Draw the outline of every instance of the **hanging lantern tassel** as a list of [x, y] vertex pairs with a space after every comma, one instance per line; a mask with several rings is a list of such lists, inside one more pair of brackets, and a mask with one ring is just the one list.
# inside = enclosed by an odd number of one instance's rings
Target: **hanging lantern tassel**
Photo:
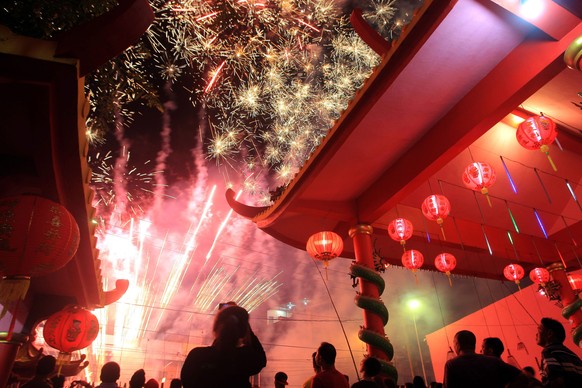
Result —
[[481, 189], [481, 193], [485, 196], [490, 207], [492, 207], [492, 203], [490, 198], [488, 194], [488, 189], [485, 187]]
[[450, 287], [452, 287], [452, 284], [451, 275], [450, 271], [449, 271], [445, 272], [445, 273], [448, 278]]
[[4, 317], [7, 312], [7, 307], [12, 305], [14, 302], [18, 302], [24, 299], [28, 291], [30, 283], [30, 276], [11, 276], [9, 277], [4, 277], [0, 282], [0, 304], [2, 305], [2, 309], [0, 313], [0, 319]]
[[540, 149], [543, 153], [545, 153], [551, 166], [552, 166], [553, 170], [557, 172], [557, 168], [551, 157], [549, 153], [549, 146], [545, 144], [541, 146]]
[[436, 221], [440, 228], [443, 236], [443, 238], [445, 241], [447, 240], [446, 237], [443, 225], [444, 221], [440, 216]]
[[68, 352], [64, 352], [60, 351], [58, 355], [56, 361], [56, 363], [57, 375], [61, 375], [62, 369], [64, 365], [69, 363], [72, 357], [72, 353]]

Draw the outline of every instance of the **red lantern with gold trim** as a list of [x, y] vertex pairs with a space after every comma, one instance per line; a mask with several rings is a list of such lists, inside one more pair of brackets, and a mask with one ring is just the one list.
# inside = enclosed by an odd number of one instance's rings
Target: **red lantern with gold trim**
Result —
[[550, 279], [550, 275], [548, 271], [544, 268], [538, 267], [531, 270], [529, 275], [531, 280], [535, 283], [542, 286], [546, 284]]
[[443, 224], [445, 218], [449, 215], [451, 208], [450, 202], [445, 196], [436, 194], [438, 195], [431, 195], [424, 200], [421, 206], [422, 212], [427, 219], [437, 222], [441, 229], [444, 238], [446, 241], [446, 238], [442, 224]]
[[549, 154], [549, 145], [554, 142], [557, 136], [556, 124], [552, 120], [545, 116], [541, 115], [542, 116], [534, 116], [530, 117], [521, 123], [517, 128], [516, 137], [519, 144], [523, 147], [529, 150], [539, 150], [545, 153], [554, 171], [558, 171]]
[[434, 263], [437, 269], [441, 272], [445, 273], [449, 280], [450, 285], [452, 286], [452, 282], [450, 277], [451, 271], [455, 269], [457, 262], [455, 256], [449, 253], [441, 253], [436, 256]]
[[416, 270], [422, 267], [424, 263], [424, 259], [423, 255], [420, 251], [412, 249], [404, 252], [401, 259], [403, 266], [410, 270], [414, 273], [416, 278]]
[[486, 163], [478, 162], [473, 162], [466, 167], [462, 175], [462, 181], [466, 187], [474, 191], [480, 191], [486, 198], [490, 206], [492, 206], [491, 201], [488, 195], [488, 188], [494, 184], [496, 180], [496, 173], [492, 166]]
[[96, 338], [99, 332], [99, 323], [96, 317], [89, 311], [79, 306], [68, 306], [52, 315], [46, 321], [43, 330], [44, 341], [50, 346], [62, 352], [59, 356], [60, 360], [69, 360], [71, 352], [83, 349], [89, 346]]
[[31, 277], [47, 275], [63, 267], [74, 256], [79, 244], [79, 230], [75, 220], [65, 207], [52, 201], [33, 195], [22, 195], [0, 199], [0, 266], [0, 274], [2, 278], [0, 285], [0, 303], [4, 306], [0, 318], [6, 313], [5, 309], [13, 302], [23, 299], [27, 292]]
[[406, 241], [412, 237], [413, 233], [413, 227], [412, 223], [408, 220], [403, 218], [396, 218], [390, 222], [387, 229], [390, 237], [394, 240], [399, 242], [403, 247], [404, 251], [406, 251], [405, 247]]
[[521, 265], [517, 264], [508, 264], [504, 269], [503, 273], [505, 278], [508, 280], [515, 282], [518, 286], [518, 288], [520, 288], [519, 283], [520, 285], [520, 280], [524, 277], [525, 273], [523, 268]]
[[326, 268], [329, 261], [339, 256], [343, 250], [343, 241], [339, 235], [330, 231], [323, 231], [314, 234], [309, 238], [306, 247], [307, 252], [315, 259], [323, 261]]

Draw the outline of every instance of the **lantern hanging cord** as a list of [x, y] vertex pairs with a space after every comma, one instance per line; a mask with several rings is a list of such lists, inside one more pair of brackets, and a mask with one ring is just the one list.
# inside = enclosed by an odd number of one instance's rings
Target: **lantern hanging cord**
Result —
[[[493, 302], [492, 304], [494, 309], [495, 314], [498, 322], [499, 322], [500, 326], [501, 333], [503, 338], [503, 343], [508, 344], [503, 328], [496, 304], [496, 302], [494, 302], [494, 299], [492, 291], [488, 280], [486, 280], [486, 284], [490, 295], [490, 297]], [[512, 322], [513, 324], [513, 320], [512, 318]]]
[[358, 381], [360, 381], [358, 370], [350, 343], [344, 327], [335, 304], [332, 297], [326, 282], [320, 269], [315, 260], [312, 257], [312, 261], [316, 268], [321, 278], [329, 298], [332, 306], [336, 315], [346, 341], [347, 346], [349, 350], [353, 365], [356, 372], [356, 376], [358, 377]]
[[449, 349], [451, 346], [447, 331], [442, 308], [441, 303], [436, 284], [434, 277], [434, 272], [431, 272], [431, 275], [435, 291], [435, 293], [439, 307], [440, 315], [441, 313], [441, 319], [443, 324], [444, 332], [445, 330], [445, 335]]
[[[507, 204], [515, 205], [524, 208], [533, 210], [535, 208], [528, 206], [526, 206], [518, 202], [512, 201], [498, 196], [492, 195], [489, 192], [488, 196], [505, 202], [507, 206]], [[443, 183], [453, 187], [470, 191], [476, 196], [476, 192], [473, 191], [462, 185], [457, 184], [447, 181], [443, 180], [439, 180], [440, 183]], [[554, 213], [549, 211], [544, 210], [544, 213], [553, 216], [557, 218], [563, 217], [563, 215], [558, 213]], [[577, 222], [579, 220], [569, 217], [567, 218], [573, 222]], [[481, 212], [481, 208], [479, 208], [481, 214], [482, 219], [484, 214]], [[452, 217], [454, 216], [449, 216]]]
[[484, 308], [478, 289], [476, 284], [475, 277], [472, 278], [474, 288], [475, 290], [481, 312], [483, 316], [483, 320], [487, 329], [488, 335], [488, 336], [492, 336], [491, 335], [485, 314], [483, 310]]
[[516, 296], [509, 288], [505, 282], [503, 282], [504, 287], [507, 288], [507, 289], [515, 299], [517, 302], [537, 326], [538, 323], [535, 319]]

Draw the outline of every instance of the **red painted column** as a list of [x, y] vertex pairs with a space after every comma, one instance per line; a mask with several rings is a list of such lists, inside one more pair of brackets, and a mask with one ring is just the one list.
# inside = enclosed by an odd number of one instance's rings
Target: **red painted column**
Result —
[[[353, 240], [356, 260], [356, 264], [363, 266], [375, 271], [373, 256], [373, 245], [371, 236], [374, 229], [370, 225], [360, 224], [350, 229], [349, 234]], [[364, 319], [364, 323], [365, 329], [371, 330], [382, 336], [385, 335], [382, 318], [368, 310], [363, 309]], [[380, 295], [377, 286], [366, 279], [359, 277], [359, 287], [361, 295], [378, 299]], [[367, 343], [367, 352], [371, 355], [384, 360], [388, 360], [388, 356], [380, 349]]]
[[572, 323], [572, 330], [571, 332], [575, 343], [580, 347], [580, 341], [582, 338], [582, 302], [572, 288], [568, 280], [563, 263], [554, 263], [547, 267], [551, 277], [551, 279], [559, 285], [556, 290], [564, 307], [561, 314]]
[[0, 387], [5, 387], [7, 384], [15, 359], [17, 353], [21, 345], [27, 341], [28, 336], [20, 333], [12, 333], [8, 341], [8, 332], [0, 332]]

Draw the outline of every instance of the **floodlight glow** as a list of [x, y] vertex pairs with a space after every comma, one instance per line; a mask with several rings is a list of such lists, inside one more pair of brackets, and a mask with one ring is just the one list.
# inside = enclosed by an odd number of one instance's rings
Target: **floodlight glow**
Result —
[[535, 19], [540, 16], [544, 9], [544, 5], [542, 0], [522, 0], [520, 10], [523, 16], [528, 19]]
[[416, 299], [412, 299], [408, 301], [408, 307], [412, 310], [417, 310], [421, 305], [420, 301]]

